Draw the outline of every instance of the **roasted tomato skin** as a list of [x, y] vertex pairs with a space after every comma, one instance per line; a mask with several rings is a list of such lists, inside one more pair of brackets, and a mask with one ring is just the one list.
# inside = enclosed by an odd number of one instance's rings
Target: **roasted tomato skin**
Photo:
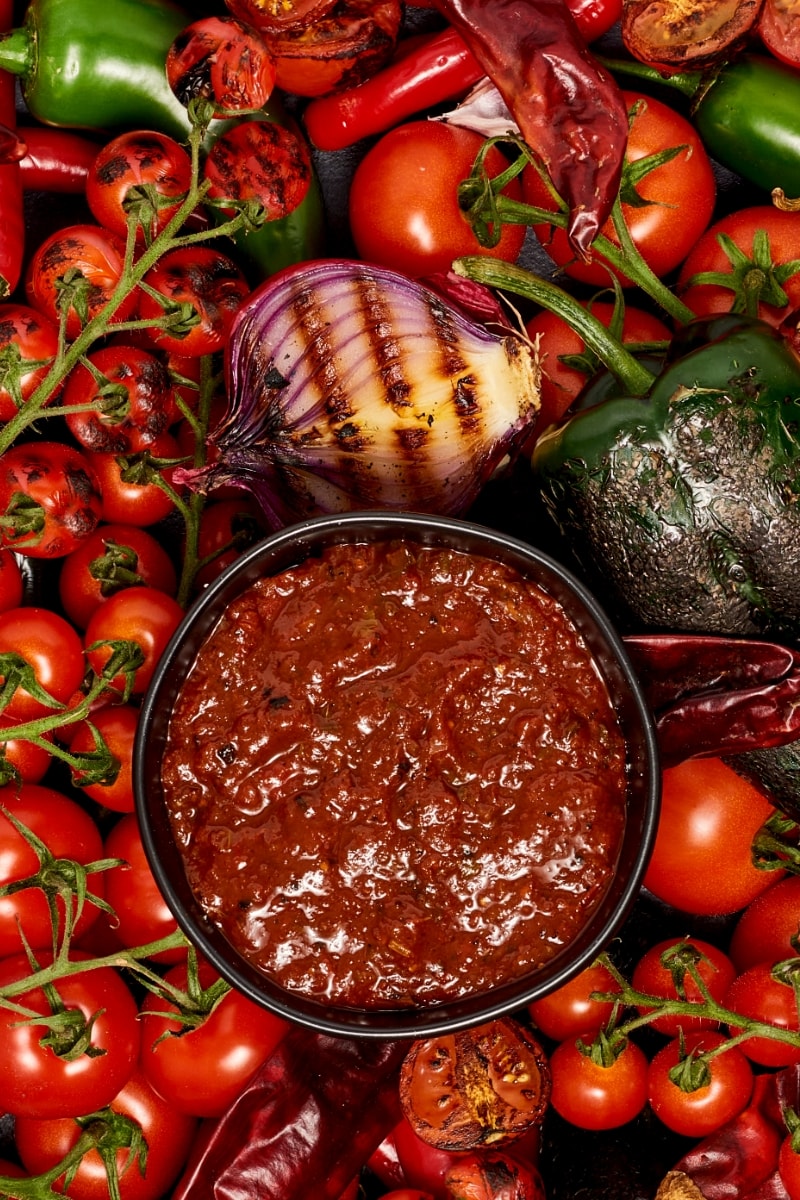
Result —
[[733, 6], [720, 4], [718, 0], [671, 0], [655, 5], [649, 0], [627, 0], [623, 7], [621, 29], [624, 45], [634, 57], [650, 65], [670, 71], [712, 67], [739, 49], [756, 27], [761, 7], [761, 0], [738, 0]]

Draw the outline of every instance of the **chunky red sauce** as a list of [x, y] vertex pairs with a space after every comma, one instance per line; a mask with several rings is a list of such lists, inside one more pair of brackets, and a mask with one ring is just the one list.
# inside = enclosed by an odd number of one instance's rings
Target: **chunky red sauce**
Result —
[[489, 559], [408, 542], [335, 547], [275, 577], [262, 579], [236, 599], [205, 643], [178, 698], [161, 769], [171, 815], [191, 885], [209, 914], [239, 951], [282, 986], [338, 1005], [369, 1008], [441, 1002], [513, 978], [543, 963], [573, 938], [606, 891], [622, 839], [626, 790], [624, 742], [605, 687], [586, 646], [559, 604], [535, 583]]

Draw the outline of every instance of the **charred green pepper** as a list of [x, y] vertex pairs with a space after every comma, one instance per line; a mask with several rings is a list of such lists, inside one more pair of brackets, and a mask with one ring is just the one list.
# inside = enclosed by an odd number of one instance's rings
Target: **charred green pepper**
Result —
[[0, 68], [20, 77], [23, 97], [31, 114], [44, 124], [111, 130], [126, 127], [153, 128], [177, 137], [185, 137], [189, 127], [187, 112], [170, 90], [165, 71], [166, 54], [174, 38], [192, 20], [182, 9], [164, 0], [30, 0], [23, 25], [0, 36]]

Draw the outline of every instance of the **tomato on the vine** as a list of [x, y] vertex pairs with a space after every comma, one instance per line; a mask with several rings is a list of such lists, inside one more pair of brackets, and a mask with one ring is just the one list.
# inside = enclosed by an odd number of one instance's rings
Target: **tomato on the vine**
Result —
[[[106, 900], [114, 911], [113, 934], [123, 946], [131, 948], [143, 946], [173, 934], [177, 929], [177, 923], [158, 886], [145, 854], [136, 813], [127, 813], [122, 815], [106, 836], [104, 844], [105, 857], [122, 860], [120, 865], [109, 868], [104, 874]], [[186, 950], [183, 945], [174, 949], [161, 952], [157, 957], [158, 962], [177, 963], [185, 958]]]
[[86, 179], [86, 200], [96, 222], [122, 237], [127, 236], [129, 220], [136, 220], [138, 238], [151, 241], [168, 223], [178, 210], [191, 185], [191, 160], [185, 148], [172, 138], [160, 132], [148, 130], [126, 132], [113, 139], [100, 149]]
[[[497, 245], [490, 249], [481, 247], [458, 204], [457, 185], [468, 177], [477, 154], [484, 144], [484, 137], [465, 128], [433, 121], [415, 121], [399, 126], [383, 136], [367, 153], [354, 173], [349, 195], [350, 226], [359, 257], [415, 277], [449, 270], [453, 260], [463, 255], [486, 254], [512, 262], [519, 256], [525, 234], [524, 225], [504, 225]], [[497, 176], [508, 164], [500, 150], [494, 147], [486, 156], [488, 174]], [[520, 181], [513, 180], [504, 191], [512, 198], [521, 199]]]
[[166, 252], [144, 277], [143, 288], [138, 304], [138, 314], [141, 320], [154, 321], [177, 316], [181, 318], [178, 325], [170, 327], [154, 326], [146, 330], [148, 336], [157, 347], [186, 356], [201, 356], [223, 350], [233, 321], [250, 290], [244, 274], [231, 258], [211, 246], [193, 246], [174, 249]]
[[[127, 1145], [116, 1152], [120, 1200], [158, 1200], [168, 1194], [185, 1163], [197, 1129], [197, 1121], [175, 1111], [156, 1094], [137, 1069], [108, 1105], [115, 1111], [129, 1117], [139, 1125], [147, 1148], [146, 1161], [139, 1159]], [[25, 1117], [15, 1121], [15, 1142], [20, 1158], [29, 1172], [35, 1176], [46, 1172], [63, 1160], [78, 1140], [83, 1129], [73, 1118], [38, 1120]], [[75, 1173], [64, 1190], [71, 1200], [109, 1200], [107, 1170], [97, 1151], [91, 1150], [82, 1157]]]
[[[257, 1004], [235, 989], [230, 989], [197, 1027], [185, 1029], [177, 1018], [177, 1008], [168, 1000], [159, 996], [147, 996], [142, 1007], [141, 1023], [142, 1043], [140, 1062], [142, 1071], [151, 1085], [177, 1111], [200, 1117], [219, 1116], [225, 1111], [276, 1046], [288, 1028], [288, 1022]], [[187, 965], [182, 963], [170, 968], [166, 980], [177, 988], [186, 989]], [[219, 977], [210, 965], [202, 960], [198, 965], [200, 983], [205, 989]]]
[[[85, 1115], [111, 1102], [133, 1073], [139, 1052], [140, 1036], [136, 1002], [120, 974], [111, 967], [95, 967], [62, 977], [54, 986], [64, 1011], [91, 1025], [88, 1047], [94, 1050], [70, 1054], [70, 1042], [83, 1035], [80, 1029], [69, 1030], [62, 1055], [42, 1041], [49, 1029], [43, 1023], [21, 1021], [18, 1012], [0, 1008], [0, 1088], [4, 1107], [14, 1115], [44, 1119]], [[32, 971], [26, 954], [20, 953], [0, 961], [0, 987], [26, 979]], [[15, 995], [15, 1002], [36, 1014], [50, 1018], [54, 1009], [41, 987]], [[50, 955], [38, 955], [43, 967], [50, 963]], [[87, 957], [76, 951], [70, 955], [73, 962]]]
[[[109, 306], [112, 296], [122, 277], [125, 247], [120, 237], [99, 225], [79, 224], [60, 229], [53, 233], [36, 249], [29, 263], [25, 283], [26, 297], [32, 306], [57, 324], [65, 313], [67, 339], [74, 340], [88, 322]], [[131, 289], [111, 314], [111, 321], [122, 321], [131, 316], [136, 304], [136, 289]]]
[[583, 1036], [571, 1037], [559, 1044], [549, 1058], [552, 1083], [551, 1105], [564, 1119], [579, 1128], [598, 1131], [616, 1128], [634, 1119], [644, 1108], [647, 1098], [647, 1059], [641, 1048], [629, 1038], [607, 1066], [597, 1062], [580, 1047], [589, 1048], [595, 1036], [592, 1031]]
[[[692, 1002], [702, 1001], [703, 995], [688, 969], [678, 975], [681, 991], [669, 963], [677, 967], [676, 948], [684, 947], [693, 960], [693, 964], [710, 995], [721, 1003], [736, 974], [736, 970], [730, 958], [716, 946], [702, 939], [691, 937], [673, 937], [652, 945], [640, 958], [632, 971], [631, 982], [635, 990], [654, 996], [670, 999], [680, 998]], [[705, 1018], [683, 1016], [676, 1014], [666, 1014], [655, 1018], [649, 1026], [670, 1037], [676, 1037], [681, 1029], [713, 1028], [718, 1024]], [[653, 1011], [640, 1005], [639, 1012]]]
[[84, 453], [64, 443], [52, 441], [37, 441], [12, 445], [0, 458], [0, 535], [5, 546], [19, 551], [33, 558], [57, 558], [70, 553], [96, 528], [101, 518], [103, 500], [98, 479]]
[[[81, 638], [65, 618], [50, 610], [39, 606], [23, 606], [0, 613], [0, 655], [19, 655], [32, 670], [35, 681], [59, 705], [66, 704], [80, 685], [86, 672], [86, 661]], [[5, 716], [19, 720], [28, 720], [55, 711], [55, 706], [51, 707], [20, 685], [16, 689], [3, 710]], [[0, 664], [0, 675], [6, 682], [12, 675], [14, 665], [11, 659], [7, 673]]]
[[644, 878], [644, 886], [663, 901], [682, 911], [702, 915], [723, 915], [741, 910], [776, 881], [776, 873], [757, 869], [752, 860], [752, 842], [761, 826], [775, 810], [763, 793], [718, 758], [694, 758], [663, 771], [662, 804], [654, 847]]
[[[133, 463], [124, 456], [118, 456], [112, 453], [96, 453], [87, 451], [86, 456], [100, 483], [103, 498], [101, 515], [104, 522], [149, 527], [169, 517], [175, 510], [173, 498], [155, 479], [144, 477], [137, 467], [137, 457], [133, 455]], [[163, 433], [146, 448], [151, 459], [171, 461], [181, 458], [181, 448], [171, 433]], [[159, 467], [160, 474], [168, 485], [171, 479], [171, 467]]]
[[[46, 745], [42, 745], [26, 737], [15, 736], [18, 726], [23, 723], [0, 713], [0, 770], [4, 779], [8, 771], [14, 779], [29, 783], [38, 783], [46, 773], [52, 763], [52, 755]], [[48, 744], [52, 742], [53, 734], [46, 731], [41, 737], [41, 741]]]
[[[622, 210], [632, 239], [648, 266], [662, 278], [681, 264], [711, 221], [716, 199], [716, 181], [710, 159], [696, 130], [685, 117], [659, 100], [635, 91], [623, 92], [631, 116], [625, 167], [620, 195]], [[600, 287], [608, 285], [613, 270], [597, 249], [591, 262], [577, 262], [564, 230], [547, 224], [533, 226], [545, 250], [571, 278]], [[529, 166], [522, 175], [525, 202], [547, 210], [555, 208], [548, 190], [535, 168]], [[600, 231], [610, 242], [620, 245], [610, 218]], [[620, 275], [622, 283], [630, 282]]]
[[706, 1082], [693, 1090], [685, 1090], [670, 1078], [670, 1073], [680, 1061], [683, 1053], [696, 1055], [700, 1051], [710, 1051], [726, 1042], [724, 1035], [704, 1030], [694, 1030], [685, 1034], [683, 1038], [675, 1038], [653, 1056], [649, 1066], [647, 1084], [649, 1104], [656, 1115], [670, 1130], [689, 1137], [701, 1138], [725, 1125], [745, 1108], [751, 1096], [753, 1084], [752, 1068], [741, 1050], [735, 1047], [726, 1048], [707, 1063], [709, 1073]]
[[[62, 398], [63, 405], [76, 411], [67, 412], [66, 423], [75, 438], [86, 450], [125, 454], [151, 446], [179, 417], [173, 385], [165, 363], [155, 355], [135, 346], [116, 342], [92, 352], [68, 376]], [[124, 408], [122, 415], [114, 416], [121, 404]]]
[[199, 567], [195, 577], [195, 585], [200, 588], [206, 586], [238, 558], [244, 550], [255, 543], [264, 533], [263, 520], [255, 503], [242, 494], [238, 499], [220, 500], [206, 504], [200, 517], [197, 550]]
[[536, 1027], [553, 1040], [561, 1041], [592, 1031], [598, 1031], [607, 1024], [614, 1010], [614, 1002], [592, 999], [593, 993], [611, 993], [620, 991], [618, 982], [607, 968], [599, 961], [585, 968], [566, 983], [528, 1005], [528, 1011]]
[[791, 939], [800, 939], [800, 876], [790, 875], [780, 880], [757, 897], [740, 915], [734, 928], [729, 945], [729, 954], [739, 972], [764, 961], [778, 962], [798, 954], [798, 945]]
[[[97, 609], [90, 619], [85, 632], [86, 655], [91, 666], [99, 675], [113, 652], [107, 643], [117, 641], [135, 642], [143, 651], [145, 662], [136, 670], [133, 686], [133, 694], [142, 694], [147, 688], [164, 650], [183, 617], [183, 610], [176, 600], [164, 593], [149, 587], [131, 587], [111, 597]], [[124, 685], [123, 677], [116, 677], [112, 686], [122, 689]]]
[[[791, 983], [774, 977], [772, 962], [762, 961], [741, 972], [731, 983], [724, 998], [724, 1006], [739, 1015], [780, 1029], [793, 1031], [798, 1034], [793, 1044], [768, 1037], [752, 1036], [741, 1043], [742, 1052], [752, 1061], [766, 1067], [782, 1067], [800, 1063], [800, 1021], [795, 990]], [[738, 1027], [731, 1025], [730, 1030], [733, 1035], [738, 1033]]]
[[54, 322], [33, 308], [19, 303], [9, 302], [0, 305], [0, 421], [7, 422], [16, 415], [20, 407], [36, 390], [45, 377], [58, 349], [58, 329]]
[[101, 524], [78, 548], [62, 560], [58, 580], [60, 602], [71, 622], [84, 630], [93, 612], [112, 595], [128, 586], [149, 586], [173, 596], [177, 589], [176, 571], [170, 556], [158, 540], [143, 528], [119, 523]]
[[75, 781], [85, 794], [102, 806], [116, 812], [128, 813], [134, 810], [133, 784], [132, 780], [134, 744], [139, 720], [139, 710], [131, 704], [108, 704], [92, 715], [91, 723], [83, 722], [70, 743], [70, 749], [73, 754], [92, 752], [96, 745], [93, 729], [100, 735], [111, 753], [120, 764], [114, 781], [109, 783], [82, 783], [78, 772]]

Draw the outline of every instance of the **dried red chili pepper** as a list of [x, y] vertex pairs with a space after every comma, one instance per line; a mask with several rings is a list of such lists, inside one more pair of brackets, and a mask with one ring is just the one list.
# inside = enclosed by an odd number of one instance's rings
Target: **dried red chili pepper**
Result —
[[415, 1040], [404, 1060], [400, 1077], [400, 1098], [404, 1113], [420, 1139], [439, 1149], [458, 1152], [510, 1142], [542, 1122], [547, 1106], [551, 1082], [545, 1052], [531, 1032], [511, 1018], [502, 1018], [453, 1034]]
[[398, 1071], [408, 1043], [367, 1038], [361, 1039], [336, 1038], [295, 1027], [288, 1031], [262, 1068], [224, 1116], [209, 1124], [198, 1140], [184, 1174], [170, 1200], [251, 1200], [255, 1197], [279, 1197], [284, 1200], [338, 1200], [375, 1148], [400, 1119]]
[[592, 241], [608, 217], [618, 190], [628, 133], [628, 118], [625, 103], [615, 82], [588, 51], [565, 0], [436, 0], [437, 8], [451, 21], [504, 99], [530, 149], [541, 159], [556, 189], [569, 206], [568, 237], [579, 257], [587, 259]]
[[659, 749], [666, 765], [699, 755], [734, 755], [751, 750], [786, 745], [800, 738], [800, 654], [781, 644], [756, 640], [698, 635], [633, 635], [623, 639], [655, 717]]

